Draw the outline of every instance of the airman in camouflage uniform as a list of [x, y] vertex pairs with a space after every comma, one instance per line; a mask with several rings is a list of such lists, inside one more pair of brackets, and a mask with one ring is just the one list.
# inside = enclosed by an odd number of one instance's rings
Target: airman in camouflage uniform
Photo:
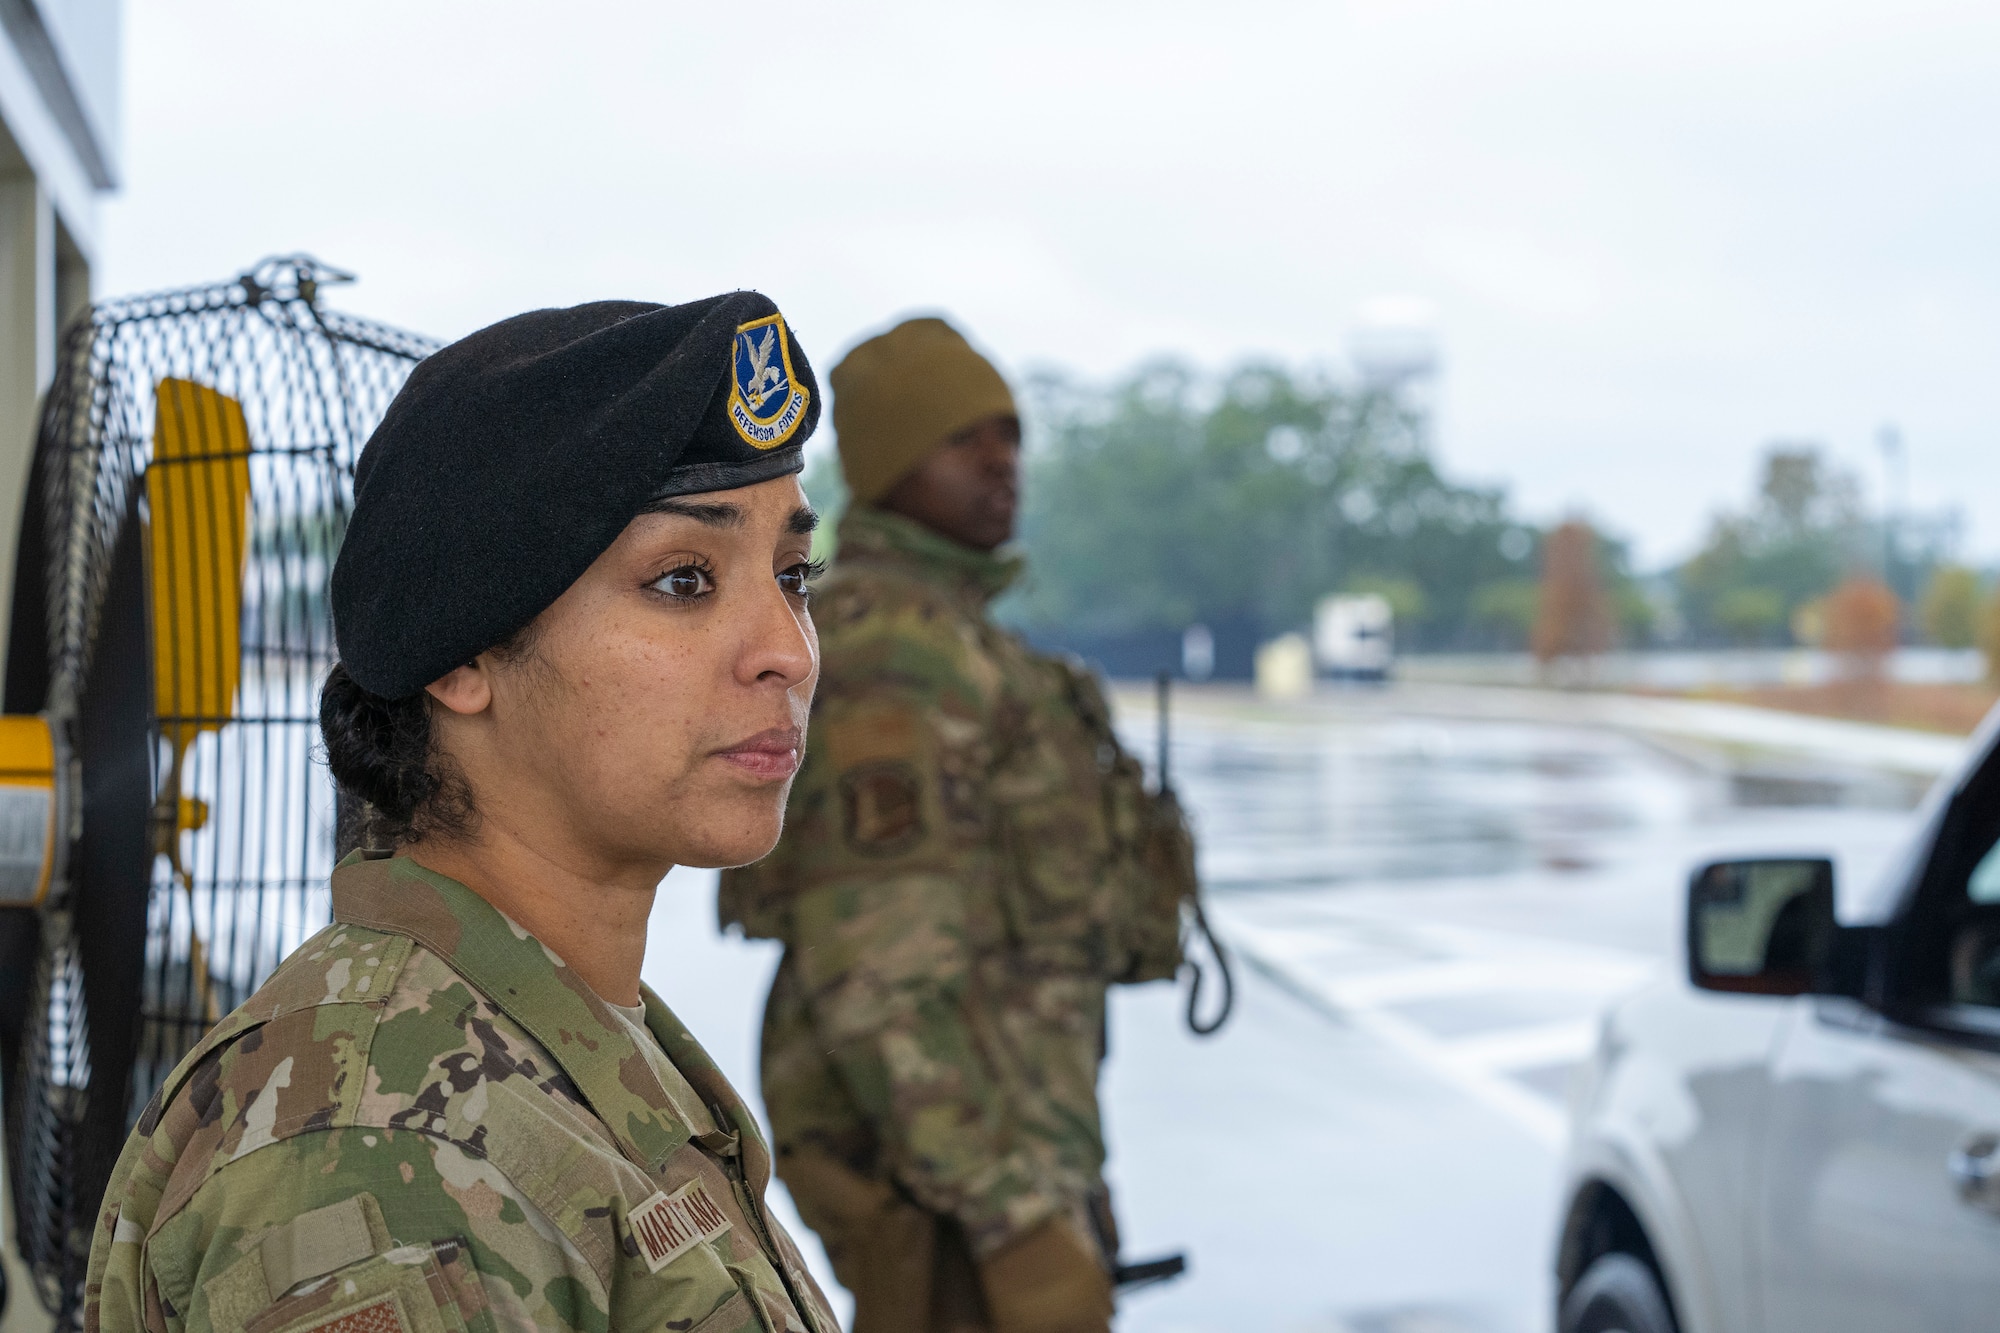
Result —
[[113, 1175], [95, 1230], [83, 1297], [87, 1333], [611, 1333], [839, 1333], [821, 1294], [763, 1202], [772, 1162], [750, 1113], [691, 1035], [640, 979], [647, 913], [672, 866], [742, 864], [776, 843], [816, 678], [817, 652], [807, 605], [814, 522], [795, 477], [817, 415], [818, 383], [775, 306], [759, 293], [740, 291], [677, 306], [608, 301], [514, 316], [437, 351], [415, 369], [357, 461], [353, 510], [329, 584], [339, 658], [321, 686], [319, 720], [329, 770], [364, 819], [366, 845], [332, 872], [333, 924], [298, 948], [173, 1071], [142, 1114]]
[[[1193, 890], [1191, 849], [1176, 807], [1146, 792], [1140, 767], [1119, 745], [1097, 682], [1076, 664], [1039, 654], [988, 619], [987, 605], [1019, 575], [1021, 562], [886, 507], [895, 481], [939, 450], [978, 450], [977, 431], [1001, 420], [1011, 436], [986, 446], [995, 483], [1011, 487], [1019, 436], [1005, 382], [941, 320], [914, 320], [858, 348], [833, 373], [839, 444], [854, 502], [840, 525], [836, 566], [814, 591], [823, 662], [805, 764], [792, 790], [783, 841], [765, 862], [724, 874], [722, 919], [787, 945], [765, 1012], [761, 1076], [782, 1175], [857, 1301], [856, 1333], [914, 1333], [929, 1329], [1106, 1329], [1117, 1240], [1102, 1172], [1105, 1155], [1096, 1091], [1109, 983], [1172, 977], [1179, 960], [1179, 901]], [[986, 524], [988, 537], [1011, 530], [1011, 492], [1004, 522]]]
[[470, 890], [409, 860], [357, 854], [333, 874], [335, 923], [295, 952], [253, 997], [210, 1034], [157, 1092], [112, 1177], [86, 1286], [86, 1330], [417, 1333], [470, 1329], [837, 1333], [837, 1325], [791, 1242], [762, 1204], [770, 1159], [749, 1111], [664, 1003], [647, 989], [643, 1033], [599, 998], [550, 952]]

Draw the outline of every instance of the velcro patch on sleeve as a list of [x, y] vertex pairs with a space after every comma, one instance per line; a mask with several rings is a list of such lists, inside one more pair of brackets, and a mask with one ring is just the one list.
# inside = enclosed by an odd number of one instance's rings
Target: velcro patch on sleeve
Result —
[[632, 1210], [629, 1220], [643, 1258], [655, 1273], [697, 1245], [715, 1239], [730, 1229], [731, 1223], [709, 1197], [701, 1181], [695, 1179], [671, 1195], [659, 1191]]
[[375, 1203], [372, 1196], [359, 1195], [304, 1213], [266, 1234], [259, 1247], [270, 1298], [275, 1301], [296, 1284], [361, 1261], [381, 1249], [370, 1226], [369, 1207]]

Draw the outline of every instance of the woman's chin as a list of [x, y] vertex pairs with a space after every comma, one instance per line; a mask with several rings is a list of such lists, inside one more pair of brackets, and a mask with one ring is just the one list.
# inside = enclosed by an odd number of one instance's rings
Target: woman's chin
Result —
[[775, 847], [783, 828], [783, 810], [781, 806], [767, 811], [743, 812], [745, 817], [715, 823], [705, 828], [687, 830], [686, 843], [676, 854], [674, 863], [696, 868], [725, 868], [746, 865], [761, 859]]

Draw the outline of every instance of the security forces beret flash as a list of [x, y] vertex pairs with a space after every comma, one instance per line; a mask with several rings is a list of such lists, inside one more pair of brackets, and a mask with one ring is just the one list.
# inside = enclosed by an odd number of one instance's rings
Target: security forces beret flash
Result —
[[526, 313], [490, 326], [440, 350], [417, 365], [361, 454], [355, 472], [355, 506], [332, 576], [332, 610], [340, 657], [355, 682], [377, 697], [404, 698], [520, 630], [560, 596], [651, 502], [673, 496], [735, 488], [797, 472], [821, 407], [814, 373], [774, 304], [756, 292], [738, 292], [674, 306], [616, 300]]

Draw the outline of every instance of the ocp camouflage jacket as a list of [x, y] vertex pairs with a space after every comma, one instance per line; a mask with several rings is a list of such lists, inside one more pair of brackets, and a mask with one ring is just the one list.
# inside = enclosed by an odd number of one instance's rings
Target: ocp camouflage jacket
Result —
[[1096, 1091], [1107, 985], [1170, 976], [1178, 961], [1179, 887], [1155, 894], [1143, 877], [1138, 845], [1150, 807], [1137, 765], [1118, 745], [1097, 683], [1080, 667], [1036, 652], [987, 618], [986, 604], [1016, 576], [1015, 562], [962, 547], [891, 513], [858, 508], [843, 518], [836, 567], [813, 594], [823, 658], [804, 764], [790, 796], [785, 837], [769, 859], [723, 876], [722, 920], [787, 943], [766, 1012], [762, 1080], [783, 1176], [841, 1264], [834, 1205], [816, 1207], [809, 1180], [787, 1164], [813, 1153], [893, 1188], [960, 1226], [981, 1257], [1053, 1216], [1068, 1216], [1084, 1235], [1109, 1231], [1102, 1176], [1104, 1153]]
[[[748, 1109], [658, 996], [644, 991], [651, 1050], [554, 954], [471, 891], [406, 859], [356, 855], [333, 873], [334, 924], [301, 946], [175, 1070], [142, 1115], [113, 1176], [98, 1226], [86, 1284], [85, 1329], [270, 1333], [435, 1333], [465, 1329], [839, 1333], [793, 1244], [763, 1206], [770, 1159]], [[668, 1087], [694, 1092], [708, 1112], [680, 1105]]]

